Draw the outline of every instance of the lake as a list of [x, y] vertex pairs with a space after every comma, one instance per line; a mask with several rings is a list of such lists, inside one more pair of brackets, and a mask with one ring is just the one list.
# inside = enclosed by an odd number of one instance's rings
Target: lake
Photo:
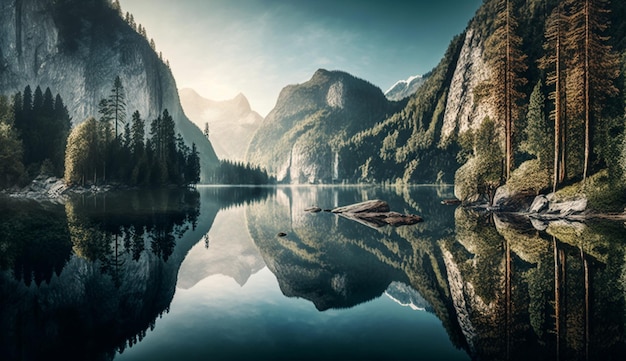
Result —
[[[292, 187], [199, 187], [195, 190], [130, 191], [94, 196], [77, 196], [61, 204], [0, 198], [0, 360], [74, 359], [79, 360], [517, 360], [626, 360], [626, 231], [623, 222], [542, 222], [511, 214], [490, 214], [460, 207], [442, 205], [440, 200], [454, 196], [451, 186], [382, 187], [296, 186]], [[373, 199], [386, 200], [394, 211], [421, 215], [425, 221], [414, 226], [373, 228], [328, 212], [308, 213], [303, 210], [313, 205], [327, 209]]]

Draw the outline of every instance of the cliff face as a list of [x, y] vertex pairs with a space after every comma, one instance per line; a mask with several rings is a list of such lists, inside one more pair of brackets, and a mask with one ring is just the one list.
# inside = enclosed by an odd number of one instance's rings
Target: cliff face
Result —
[[454, 69], [454, 73], [450, 83], [441, 132], [441, 139], [444, 143], [453, 135], [463, 133], [470, 129], [477, 129], [482, 121], [487, 116], [493, 117], [493, 110], [489, 105], [476, 101], [474, 94], [475, 88], [482, 83], [489, 81], [491, 73], [484, 60], [484, 41], [478, 31], [469, 28], [465, 35], [458, 59]]
[[223, 101], [215, 101], [203, 98], [192, 89], [181, 89], [180, 94], [182, 104], [185, 112], [196, 126], [204, 131], [205, 124], [209, 124], [209, 138], [214, 147], [219, 159], [228, 159], [236, 161], [243, 161], [250, 141], [263, 120], [263, 117], [251, 109], [248, 99], [241, 93], [232, 99]]
[[337, 163], [337, 153], [341, 141], [373, 126], [384, 118], [385, 114], [392, 113], [397, 109], [397, 103], [389, 102], [380, 89], [364, 81], [342, 72], [319, 69], [307, 83], [287, 86], [281, 92], [275, 108], [268, 114], [250, 143], [247, 154], [247, 160], [264, 167], [276, 175], [279, 182], [292, 183], [329, 183], [338, 178]]
[[148, 123], [166, 108], [176, 121], [177, 129], [188, 143], [195, 142], [201, 155], [202, 179], [207, 180], [207, 172], [213, 168], [217, 161], [215, 152], [200, 130], [191, 123], [185, 115], [180, 104], [176, 84], [171, 72], [145, 39], [124, 22], [110, 6], [108, 1], [100, 0], [79, 1], [71, 0], [51, 2], [40, 0], [0, 0], [0, 93], [10, 94], [23, 90], [26, 85], [48, 87], [63, 98], [76, 125], [89, 116], [97, 116], [97, 106], [100, 100], [108, 95], [115, 77], [119, 74], [126, 91], [128, 116], [137, 109]]

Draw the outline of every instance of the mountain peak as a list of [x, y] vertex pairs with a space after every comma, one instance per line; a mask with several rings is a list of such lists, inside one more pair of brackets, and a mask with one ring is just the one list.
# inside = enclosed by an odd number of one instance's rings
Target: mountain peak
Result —
[[426, 79], [426, 77], [422, 75], [414, 75], [405, 80], [399, 80], [385, 92], [385, 96], [390, 100], [398, 101], [409, 96], [413, 95]]

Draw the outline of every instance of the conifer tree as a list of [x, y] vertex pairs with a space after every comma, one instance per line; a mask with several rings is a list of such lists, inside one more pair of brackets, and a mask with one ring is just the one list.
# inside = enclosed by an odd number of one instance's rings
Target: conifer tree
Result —
[[514, 165], [514, 146], [513, 142], [515, 130], [515, 124], [519, 114], [519, 100], [525, 96], [519, 89], [526, 83], [526, 79], [521, 75], [527, 68], [525, 61], [527, 56], [520, 51], [522, 40], [517, 34], [518, 25], [515, 17], [512, 0], [497, 0], [497, 9], [498, 13], [495, 22], [495, 30], [487, 40], [488, 57], [492, 73], [492, 89], [491, 100], [495, 107], [498, 116], [504, 124], [505, 158], [505, 178], [508, 179]]
[[545, 97], [543, 93], [543, 85], [541, 80], [539, 80], [530, 96], [527, 117], [527, 124], [524, 133], [524, 140], [521, 145], [521, 149], [534, 156], [539, 160], [541, 165], [547, 168], [551, 165], [551, 159], [552, 147], [549, 127], [546, 120], [545, 103]]
[[118, 137], [118, 126], [122, 126], [125, 124], [126, 114], [126, 95], [124, 87], [121, 80], [119, 76], [116, 76], [108, 100], [109, 113], [111, 116], [114, 123], [115, 131], [115, 139], [119, 138]]
[[571, 10], [569, 38], [571, 49], [573, 53], [571, 67], [572, 78], [578, 80], [569, 87], [572, 100], [568, 99], [584, 120], [584, 160], [582, 174], [584, 181], [587, 177], [589, 169], [592, 136], [591, 132], [601, 116], [607, 97], [615, 96], [618, 92], [613, 82], [619, 74], [619, 60], [616, 54], [608, 43], [608, 37], [603, 35], [609, 24], [607, 19], [609, 0], [581, 0], [577, 1], [569, 0]]
[[544, 57], [540, 59], [540, 67], [547, 71], [547, 85], [554, 88], [549, 94], [549, 99], [553, 101], [554, 108], [550, 113], [550, 118], [554, 123], [554, 143], [553, 147], [554, 151], [553, 170], [553, 191], [556, 191], [557, 186], [563, 181], [566, 175], [566, 150], [567, 130], [564, 125], [565, 121], [564, 115], [565, 81], [565, 74], [564, 53], [567, 18], [565, 12], [563, 0], [557, 0], [557, 4], [548, 18], [546, 23], [544, 49], [545, 53]]

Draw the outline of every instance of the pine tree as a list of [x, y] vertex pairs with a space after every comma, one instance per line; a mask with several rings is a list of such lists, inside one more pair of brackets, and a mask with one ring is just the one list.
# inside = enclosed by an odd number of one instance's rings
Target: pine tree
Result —
[[107, 160], [109, 157], [109, 147], [111, 142], [112, 128], [111, 122], [113, 121], [113, 115], [109, 103], [106, 99], [102, 99], [99, 104], [99, 115], [100, 113], [98, 132], [98, 137], [101, 141], [97, 143], [98, 145], [98, 150], [102, 160], [102, 178], [105, 183], [107, 179]]
[[192, 147], [188, 157], [187, 164], [187, 171], [186, 182], [189, 184], [197, 184], [200, 180], [200, 164], [199, 153], [195, 144], [196, 143], [192, 143]]
[[54, 167], [55, 176], [63, 176], [64, 172], [64, 164], [65, 152], [67, 141], [71, 128], [71, 118], [67, 109], [61, 97], [58, 93], [55, 98], [53, 109], [53, 114], [52, 118], [53, 122], [49, 137], [51, 141], [49, 152], [51, 161]]
[[557, 186], [563, 181], [566, 175], [566, 150], [567, 132], [564, 124], [565, 120], [564, 115], [564, 104], [565, 92], [564, 88], [565, 80], [564, 51], [567, 20], [563, 1], [557, 0], [557, 4], [548, 18], [546, 22], [545, 39], [544, 45], [545, 55], [540, 61], [540, 67], [548, 72], [547, 81], [547, 85], [554, 88], [549, 94], [549, 99], [553, 101], [554, 108], [550, 113], [550, 118], [554, 123], [554, 143], [553, 147], [554, 152], [553, 169], [553, 191], [556, 191]]
[[530, 97], [527, 116], [527, 125], [524, 131], [524, 140], [521, 145], [521, 149], [534, 156], [548, 169], [551, 164], [551, 160], [552, 146], [549, 127], [546, 120], [545, 103], [545, 97], [543, 93], [543, 85], [540, 79], [533, 90]]
[[131, 142], [131, 148], [133, 153], [136, 157], [144, 152], [145, 124], [144, 120], [141, 117], [139, 112], [135, 111], [132, 115]]
[[518, 89], [526, 83], [526, 79], [521, 75], [527, 68], [525, 61], [527, 56], [520, 51], [522, 40], [516, 33], [518, 25], [514, 15], [512, 0], [498, 0], [497, 5], [498, 13], [495, 22], [495, 30], [487, 40], [488, 57], [493, 76], [491, 84], [492, 88], [491, 100], [495, 107], [497, 115], [504, 123], [505, 159], [505, 178], [508, 179], [514, 165], [514, 143], [515, 123], [519, 116], [519, 102], [525, 95]]
[[619, 74], [619, 58], [608, 43], [609, 38], [603, 35], [608, 27], [607, 19], [609, 0], [588, 0], [576, 1], [570, 0], [571, 12], [569, 37], [571, 49], [574, 54], [571, 65], [572, 77], [578, 81], [570, 87], [572, 96], [570, 101], [583, 117], [584, 121], [584, 160], [582, 174], [584, 181], [589, 173], [590, 154], [592, 147], [592, 131], [602, 114], [607, 97], [615, 96], [618, 92], [613, 82]]
[[126, 96], [124, 87], [121, 80], [119, 76], [116, 76], [108, 100], [108, 105], [110, 114], [114, 123], [115, 129], [115, 139], [119, 138], [118, 137], [118, 126], [122, 126], [125, 124], [126, 114]]
[[210, 133], [209, 130], [209, 123], [207, 122], [205, 122], [205, 125], [203, 133], [208, 140], [209, 138]]

